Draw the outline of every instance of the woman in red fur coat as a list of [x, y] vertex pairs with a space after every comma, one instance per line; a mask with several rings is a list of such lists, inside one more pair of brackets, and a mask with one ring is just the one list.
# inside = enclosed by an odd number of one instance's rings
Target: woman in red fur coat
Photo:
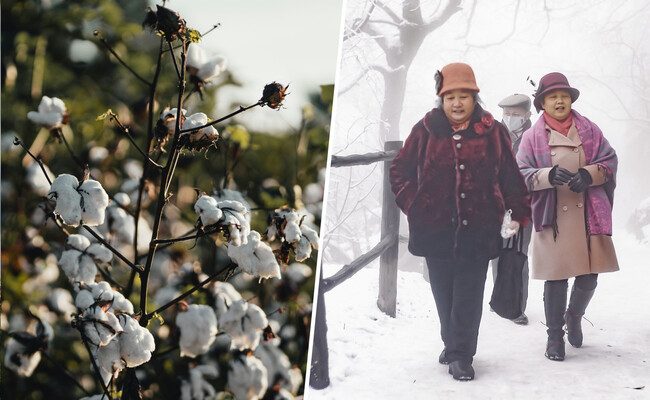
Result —
[[429, 112], [414, 126], [402, 149], [393, 161], [390, 172], [391, 187], [396, 197], [396, 203], [408, 217], [410, 234], [409, 249], [413, 254], [426, 258], [432, 290], [440, 319], [442, 340], [445, 346], [439, 358], [440, 363], [449, 365], [449, 372], [456, 380], [470, 380], [474, 378], [472, 363], [476, 350], [488, 261], [497, 255], [501, 245], [500, 231], [505, 211], [512, 210], [512, 221], [509, 227], [513, 233], [530, 218], [530, 205], [526, 187], [512, 152], [507, 128], [497, 121], [478, 104], [478, 88], [473, 71], [468, 64], [454, 63], [446, 66], [436, 74], [436, 88], [440, 105]]

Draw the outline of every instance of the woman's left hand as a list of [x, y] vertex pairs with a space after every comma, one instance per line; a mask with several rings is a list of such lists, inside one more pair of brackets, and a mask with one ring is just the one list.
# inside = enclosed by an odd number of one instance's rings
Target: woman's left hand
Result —
[[506, 226], [505, 231], [505, 235], [501, 235], [506, 239], [507, 239], [515, 235], [519, 230], [520, 226], [519, 222], [513, 220]]

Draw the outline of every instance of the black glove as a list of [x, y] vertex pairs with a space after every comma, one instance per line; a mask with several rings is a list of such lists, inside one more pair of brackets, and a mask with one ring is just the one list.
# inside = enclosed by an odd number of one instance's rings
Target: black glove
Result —
[[578, 171], [569, 182], [569, 187], [573, 192], [580, 193], [585, 191], [593, 182], [593, 180], [589, 172], [585, 168], [580, 168]]
[[550, 184], [554, 186], [560, 186], [565, 184], [569, 182], [573, 178], [574, 174], [556, 164], [551, 170], [548, 176]]

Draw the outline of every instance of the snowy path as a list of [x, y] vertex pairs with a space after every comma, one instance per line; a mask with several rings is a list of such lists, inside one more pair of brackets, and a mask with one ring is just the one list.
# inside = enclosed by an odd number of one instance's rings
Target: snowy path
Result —
[[[331, 387], [321, 391], [309, 389], [307, 399], [557, 399], [650, 399], [650, 245], [639, 245], [627, 235], [614, 235], [622, 271], [600, 276], [598, 290], [585, 316], [594, 324], [583, 323], [585, 339], [582, 349], [576, 349], [567, 344], [567, 356], [565, 362], [551, 362], [544, 357], [545, 333], [542, 299], [543, 281], [531, 281], [527, 314], [531, 320], [529, 326], [518, 326], [491, 313], [487, 304], [492, 287], [491, 274], [489, 270], [477, 355], [474, 361], [476, 380], [472, 382], [456, 382], [448, 375], [446, 366], [438, 364], [437, 358], [442, 346], [434, 303], [428, 284], [419, 273], [400, 272], [398, 279], [398, 315], [394, 320], [380, 312], [375, 305], [378, 282], [377, 268], [367, 268], [326, 295], [329, 331]], [[328, 276], [335, 272], [337, 267], [325, 267], [324, 274]]]

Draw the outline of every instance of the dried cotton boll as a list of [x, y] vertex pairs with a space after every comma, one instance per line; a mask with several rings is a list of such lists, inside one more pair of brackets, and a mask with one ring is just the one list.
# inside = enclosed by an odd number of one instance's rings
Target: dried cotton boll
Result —
[[38, 111], [32, 111], [28, 112], [27, 116], [29, 120], [48, 129], [60, 128], [66, 121], [68, 116], [65, 104], [61, 99], [54, 97], [43, 96], [41, 101], [38, 107]]
[[268, 383], [267, 370], [259, 359], [253, 356], [246, 356], [234, 359], [229, 365], [230, 369], [228, 373], [228, 387], [237, 400], [257, 400], [262, 398], [268, 387]]
[[212, 196], [203, 195], [195, 202], [194, 209], [197, 214], [199, 214], [200, 219], [203, 226], [207, 226], [215, 224], [223, 217], [223, 213], [217, 206], [217, 202]]
[[[44, 174], [40, 166], [37, 162], [32, 162], [26, 169], [27, 173], [26, 176], [26, 180], [28, 184], [34, 193], [40, 196], [46, 196], [50, 190], [50, 184]], [[49, 168], [44, 165], [44, 168], [48, 176], [53, 176], [53, 175]]]
[[119, 340], [120, 357], [126, 363], [126, 367], [133, 368], [145, 363], [149, 361], [152, 353], [155, 349], [155, 343], [153, 335], [145, 328], [139, 325], [137, 321], [128, 315], [120, 315], [118, 318], [124, 331], [118, 336]]
[[263, 278], [273, 278], [271, 277], [281, 278], [281, 274], [280, 269], [272, 249], [265, 243], [261, 241], [261, 237], [259, 233], [255, 231], [251, 231], [249, 235], [246, 243], [239, 246], [231, 245], [228, 246], [228, 256], [232, 258], [242, 269], [246, 273]]
[[215, 313], [209, 306], [192, 304], [188, 306], [187, 311], [179, 311], [176, 320], [176, 324], [179, 328], [181, 332], [180, 342], [181, 356], [195, 357], [202, 354], [206, 353], [215, 339], [217, 332], [217, 319]]

